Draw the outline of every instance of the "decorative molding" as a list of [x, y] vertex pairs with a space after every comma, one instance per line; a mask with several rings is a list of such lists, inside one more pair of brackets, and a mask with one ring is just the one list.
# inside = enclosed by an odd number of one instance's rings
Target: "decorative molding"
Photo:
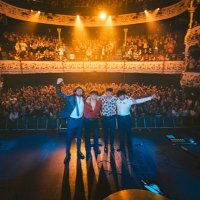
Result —
[[[196, 26], [196, 27], [189, 29], [188, 30], [186, 34], [184, 39], [185, 47], [185, 71], [187, 70], [186, 68], [189, 64], [189, 48], [192, 46], [199, 45], [200, 47], [200, 39], [199, 41], [200, 35], [200, 26]], [[181, 81], [180, 82], [183, 87], [187, 87], [198, 88], [200, 87], [200, 73], [198, 72], [183, 72]]]
[[191, 29], [188, 29], [188, 30], [185, 37], [184, 41], [185, 45], [191, 47], [189, 46], [200, 45], [200, 41], [196, 38], [199, 37], [200, 37], [200, 26], [197, 26]]
[[[22, 8], [17, 7], [4, 2], [0, 0], [0, 13], [4, 14], [9, 17], [20, 20], [47, 24], [67, 26], [76, 26], [76, 16], [70, 15], [66, 15], [46, 13], [42, 12], [39, 14], [35, 11], [31, 12], [30, 10]], [[115, 26], [135, 24], [151, 22], [152, 21], [157, 21], [166, 19], [174, 17], [181, 14], [187, 10], [188, 8], [188, 4], [186, 0], [181, 0], [181, 1], [173, 5], [167, 7], [161, 8], [157, 14], [158, 15], [154, 15], [152, 11], [148, 11], [149, 15], [151, 15], [151, 17], [147, 17], [147, 16], [144, 12], [119, 15], [115, 15], [111, 16], [112, 18], [112, 25]], [[80, 18], [82, 22], [85, 27], [89, 27], [110, 26], [106, 24], [106, 20], [104, 21], [100, 20], [98, 16], [80, 16]]]
[[184, 72], [182, 76], [181, 83], [181, 84], [183, 87], [187, 87], [200, 88], [200, 73], [190, 72]]
[[188, 30], [184, 39], [185, 47], [185, 53], [186, 65], [188, 64], [189, 48], [192, 46], [199, 45], [200, 47], [200, 39], [199, 41], [200, 35], [200, 26], [197, 26], [191, 29], [188, 29]]
[[180, 74], [184, 71], [185, 66], [183, 61], [158, 61], [136, 62], [70, 62], [48, 61], [18, 61], [0, 60], [0, 72], [3, 74], [19, 74], [54, 73], [78, 72], [109, 72], [132, 73], [150, 73], [155, 74]]

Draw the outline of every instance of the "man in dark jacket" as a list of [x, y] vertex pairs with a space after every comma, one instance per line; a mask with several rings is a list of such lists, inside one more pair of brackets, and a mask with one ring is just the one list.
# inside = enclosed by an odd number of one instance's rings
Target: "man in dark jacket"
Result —
[[82, 159], [84, 159], [84, 156], [81, 151], [81, 141], [82, 129], [83, 119], [82, 119], [84, 107], [83, 93], [83, 89], [80, 87], [75, 88], [74, 90], [74, 94], [70, 95], [65, 95], [61, 90], [61, 86], [63, 83], [63, 79], [58, 77], [57, 81], [56, 90], [58, 95], [65, 100], [66, 104], [63, 109], [61, 113], [61, 117], [66, 118], [68, 126], [67, 130], [66, 139], [66, 156], [64, 160], [65, 165], [70, 160], [71, 156], [70, 151], [71, 143], [73, 136], [74, 132], [76, 134], [77, 138], [77, 158]]

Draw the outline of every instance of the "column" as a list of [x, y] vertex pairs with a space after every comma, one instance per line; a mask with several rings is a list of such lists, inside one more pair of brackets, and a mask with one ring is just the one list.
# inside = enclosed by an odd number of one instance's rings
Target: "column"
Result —
[[61, 43], [61, 33], [60, 35], [61, 31], [61, 28], [57, 28], [58, 36], [59, 43]]
[[126, 47], [127, 41], [127, 36], [128, 28], [125, 28], [124, 31], [124, 44]]

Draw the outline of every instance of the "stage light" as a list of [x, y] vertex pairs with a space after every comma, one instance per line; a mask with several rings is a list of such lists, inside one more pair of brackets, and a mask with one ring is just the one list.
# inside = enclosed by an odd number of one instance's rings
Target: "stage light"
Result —
[[147, 13], [147, 10], [144, 10], [145, 13]]
[[112, 17], [110, 15], [107, 19], [106, 24], [108, 26], [112, 26]]
[[31, 14], [29, 18], [30, 21], [34, 22], [38, 21], [39, 17], [40, 17], [41, 11], [37, 10], [39, 11], [35, 11], [31, 9]]
[[101, 12], [100, 14], [100, 18], [101, 20], [105, 20], [106, 18], [106, 13], [105, 12]]
[[157, 8], [157, 10], [160, 10], [160, 8]]
[[75, 20], [76, 27], [80, 27], [79, 28], [83, 26], [83, 24], [79, 15], [76, 16], [76, 22]]

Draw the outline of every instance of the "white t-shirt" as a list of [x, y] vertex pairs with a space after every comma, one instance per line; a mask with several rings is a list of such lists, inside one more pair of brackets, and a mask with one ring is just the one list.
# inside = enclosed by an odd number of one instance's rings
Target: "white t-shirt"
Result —
[[130, 115], [130, 109], [133, 104], [133, 101], [129, 98], [127, 98], [123, 100], [118, 99], [117, 102], [117, 111], [118, 115], [123, 116]]
[[75, 107], [70, 116], [70, 117], [75, 118], [77, 119], [82, 117], [83, 116], [84, 104], [82, 96], [81, 98], [80, 98], [76, 96], [77, 104], [78, 104], [79, 116], [77, 116], [77, 111], [76, 107]]

